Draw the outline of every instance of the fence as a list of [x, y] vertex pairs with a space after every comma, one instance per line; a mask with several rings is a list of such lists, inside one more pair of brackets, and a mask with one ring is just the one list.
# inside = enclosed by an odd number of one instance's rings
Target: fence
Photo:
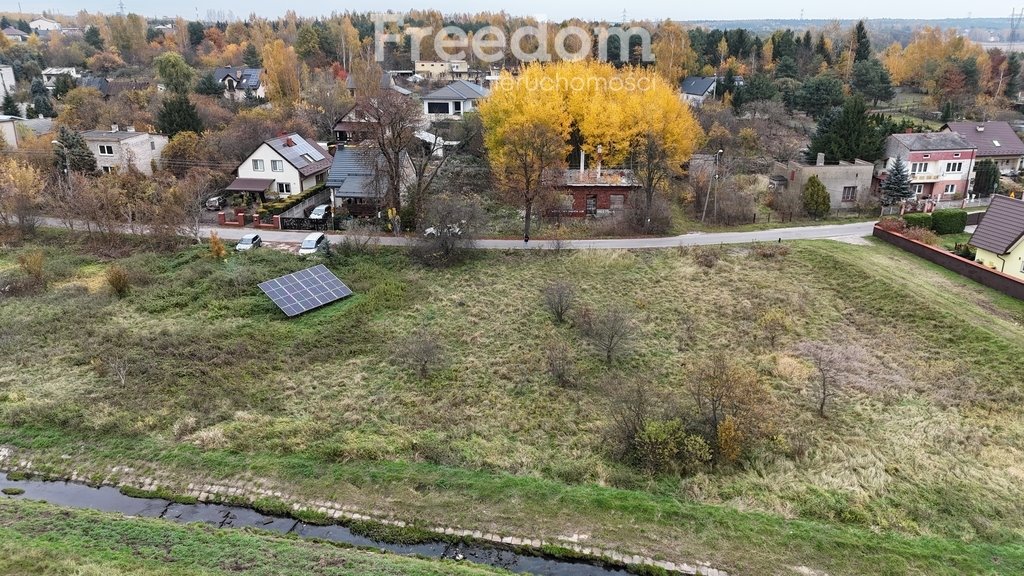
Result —
[[874, 236], [886, 242], [995, 290], [1009, 296], [1024, 300], [1024, 282], [1006, 274], [988, 268], [975, 262], [966, 259], [939, 248], [915, 241], [893, 232], [887, 231], [875, 226], [873, 232]]
[[304, 218], [308, 210], [318, 205], [326, 204], [330, 204], [331, 196], [331, 189], [325, 189], [305, 199], [281, 213], [282, 218]]
[[914, 212], [931, 211], [939, 209], [968, 209], [984, 207], [988, 206], [991, 202], [991, 197], [984, 197], [971, 200], [966, 199], [933, 202], [929, 200], [908, 200], [903, 205], [898, 204], [889, 206], [883, 206], [881, 212], [881, 216], [895, 216], [900, 215], [905, 212]]
[[294, 218], [280, 217], [280, 229], [286, 230], [334, 231], [347, 229], [348, 223], [348, 218], [340, 217], [316, 219], [304, 218]]

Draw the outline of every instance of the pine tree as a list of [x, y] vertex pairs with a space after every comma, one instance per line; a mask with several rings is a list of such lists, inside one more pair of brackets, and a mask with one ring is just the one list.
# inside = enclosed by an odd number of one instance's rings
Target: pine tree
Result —
[[808, 215], [814, 218], [820, 218], [827, 215], [831, 208], [831, 201], [830, 196], [825, 186], [816, 175], [810, 177], [804, 186], [802, 192], [802, 202], [804, 210]]
[[104, 43], [98, 27], [94, 26], [89, 26], [84, 33], [84, 41], [97, 50], [103, 51], [104, 47]]
[[207, 74], [200, 78], [200, 79], [196, 86], [195, 91], [197, 94], [213, 96], [222, 96], [224, 92], [224, 86], [216, 80], [212, 74]]
[[165, 99], [162, 106], [157, 115], [157, 125], [160, 132], [170, 137], [180, 132], [189, 131], [197, 133], [201, 133], [203, 129], [202, 122], [194, 105], [186, 95], [171, 95]]
[[260, 68], [262, 65], [262, 60], [260, 55], [254, 44], [248, 43], [243, 53], [242, 58], [245, 65], [250, 68]]
[[32, 101], [32, 104], [35, 115], [51, 118], [57, 116], [49, 96], [35, 96]]
[[11, 116], [20, 116], [20, 111], [15, 100], [14, 99], [12, 94], [6, 93], [3, 99], [2, 108], [2, 113]]
[[867, 34], [865, 25], [863, 21], [859, 21], [855, 28], [855, 52], [854, 61], [857, 62], [865, 61], [871, 58], [871, 50], [870, 41]]
[[989, 159], [985, 159], [977, 163], [975, 181], [973, 191], [980, 197], [986, 197], [990, 195], [994, 192], [1000, 176], [998, 167], [995, 162]]
[[882, 185], [882, 204], [888, 206], [910, 198], [914, 195], [910, 188], [910, 177], [906, 166], [901, 157], [897, 156], [893, 161], [886, 178]]
[[853, 67], [852, 88], [869, 99], [876, 105], [879, 100], [888, 101], [895, 97], [895, 93], [892, 87], [890, 75], [884, 66], [879, 60], [873, 58], [863, 61], [857, 61]]
[[65, 155], [67, 155], [67, 164], [72, 171], [90, 174], [97, 172], [97, 167], [95, 158], [81, 134], [65, 126], [61, 126], [58, 132], [57, 140], [61, 144], [54, 147], [54, 164], [61, 172], [66, 168]]
[[835, 108], [822, 118], [808, 148], [807, 161], [813, 161], [819, 153], [824, 153], [828, 161], [833, 162], [859, 159], [871, 162], [881, 157], [885, 138], [889, 134], [882, 134], [877, 125], [870, 120], [865, 103], [860, 97], [855, 96], [847, 99], [841, 108]]
[[943, 105], [941, 114], [940, 121], [944, 123], [949, 122], [953, 120], [953, 106], [951, 101], [948, 101]]

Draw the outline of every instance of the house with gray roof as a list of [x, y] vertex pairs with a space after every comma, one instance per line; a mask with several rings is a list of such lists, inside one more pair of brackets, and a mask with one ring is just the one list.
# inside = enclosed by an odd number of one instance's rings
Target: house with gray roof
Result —
[[487, 90], [481, 86], [464, 80], [457, 80], [422, 97], [424, 112], [428, 118], [435, 120], [455, 117], [459, 117], [475, 108], [477, 101], [487, 95]]
[[716, 76], [689, 76], [684, 79], [681, 86], [682, 99], [692, 106], [698, 106], [702, 105], [705, 99], [714, 96], [718, 80]]
[[382, 196], [382, 187], [378, 185], [374, 163], [379, 161], [379, 153], [375, 153], [372, 147], [364, 146], [342, 146], [337, 148], [327, 177], [326, 186], [331, 190], [334, 208], [344, 208], [352, 215], [371, 215], [378, 209]]
[[975, 261], [1000, 272], [1024, 280], [1024, 201], [1000, 195], [994, 195], [988, 209], [982, 218], [969, 242], [976, 250]]
[[229, 192], [253, 192], [255, 187], [262, 185], [262, 190], [269, 190], [272, 196], [285, 197], [299, 193], [324, 183], [332, 161], [331, 155], [314, 141], [308, 140], [295, 133], [291, 133], [266, 140], [243, 161], [236, 169], [237, 178], [225, 189]]
[[949, 122], [941, 130], [957, 133], [977, 148], [976, 158], [979, 162], [983, 160], [992, 160], [997, 166], [1001, 173], [1018, 172], [1024, 169], [1024, 144], [1009, 123], [1005, 121], [989, 121], [985, 122]]
[[974, 168], [976, 147], [956, 132], [939, 132], [894, 134], [887, 139], [884, 157], [876, 173], [877, 184], [884, 182], [895, 162], [903, 163], [910, 175], [911, 189], [917, 200], [945, 201], [963, 198], [969, 188], [969, 176]]
[[127, 169], [132, 166], [144, 174], [151, 176], [159, 164], [162, 151], [168, 142], [167, 136], [135, 131], [134, 126], [123, 129], [117, 125], [112, 125], [110, 131], [102, 130], [91, 130], [80, 132], [88, 147], [95, 157], [98, 169], [105, 173], [109, 173]]
[[245, 98], [247, 91], [257, 98], [265, 98], [266, 94], [265, 82], [263, 82], [264, 68], [259, 68], [229, 67], [218, 67], [214, 70], [213, 78], [224, 86], [224, 97], [233, 100], [238, 101]]
[[3, 35], [12, 43], [17, 43], [26, 42], [30, 35], [12, 26], [8, 26], [2, 30]]

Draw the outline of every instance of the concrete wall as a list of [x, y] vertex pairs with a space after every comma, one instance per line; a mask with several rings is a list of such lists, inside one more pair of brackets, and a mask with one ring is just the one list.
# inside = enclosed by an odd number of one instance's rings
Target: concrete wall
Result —
[[17, 129], [15, 121], [11, 120], [12, 121], [0, 121], [0, 136], [2, 136], [4, 142], [8, 148], [14, 149], [18, 148]]
[[[842, 162], [838, 164], [816, 165], [810, 165], [792, 161], [786, 164], [776, 163], [773, 173], [786, 178], [787, 188], [802, 191], [805, 184], [813, 176], [817, 176], [829, 192], [832, 210], [856, 208], [857, 202], [866, 199], [871, 190], [871, 184], [873, 172], [873, 164], [858, 160], [853, 163]], [[843, 201], [843, 189], [848, 186], [858, 187], [853, 201]]]

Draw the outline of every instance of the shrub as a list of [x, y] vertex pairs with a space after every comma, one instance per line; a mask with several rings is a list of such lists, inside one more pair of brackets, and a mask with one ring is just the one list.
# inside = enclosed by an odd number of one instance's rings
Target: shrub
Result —
[[717, 437], [718, 452], [721, 460], [727, 463], [733, 463], [737, 461], [742, 453], [744, 445], [742, 434], [737, 426], [736, 419], [731, 415], [726, 415], [723, 421], [719, 423], [716, 433]]
[[210, 246], [209, 248], [210, 256], [215, 259], [222, 260], [227, 257], [227, 250], [222, 240], [221, 240], [216, 232], [212, 232], [209, 241]]
[[130, 290], [131, 282], [131, 278], [126, 269], [116, 264], [109, 267], [106, 271], [106, 281], [116, 296], [120, 298], [127, 296]]
[[803, 187], [802, 196], [802, 202], [804, 210], [808, 215], [814, 218], [820, 218], [827, 215], [831, 208], [831, 198], [826, 188], [817, 176], [812, 176]]
[[571, 347], [563, 341], [558, 340], [548, 343], [546, 350], [546, 365], [547, 371], [557, 385], [570, 388], [573, 384], [574, 361]]
[[932, 215], [928, 213], [908, 213], [903, 215], [903, 218], [908, 228], [916, 228], [931, 229], [932, 225]]
[[45, 270], [45, 254], [40, 250], [23, 253], [17, 256], [17, 260], [19, 267], [34, 286], [39, 287], [45, 287], [46, 283]]
[[572, 283], [564, 280], [559, 280], [548, 284], [544, 289], [544, 300], [545, 304], [557, 323], [563, 323], [575, 300], [575, 288]]
[[443, 347], [437, 335], [425, 329], [419, 329], [398, 340], [395, 347], [394, 356], [397, 361], [415, 372], [420, 379], [426, 379], [435, 368], [441, 363], [443, 352]]
[[877, 226], [882, 229], [891, 232], [902, 234], [907, 228], [907, 223], [903, 218], [897, 217], [885, 217], [878, 221]]
[[915, 227], [911, 227], [902, 234], [907, 238], [929, 245], [938, 245], [941, 240], [938, 235], [928, 229]]
[[617, 306], [612, 306], [594, 313], [589, 322], [583, 326], [584, 334], [603, 355], [606, 363], [610, 365], [616, 357], [625, 351], [629, 346], [635, 333], [636, 327], [629, 313]]
[[789, 333], [792, 327], [788, 314], [783, 310], [777, 307], [765, 310], [759, 316], [757, 322], [758, 327], [768, 342], [770, 348], [774, 349], [779, 339], [783, 336]]
[[623, 216], [631, 231], [657, 235], [667, 233], [671, 230], [672, 222], [671, 216], [672, 214], [671, 207], [667, 199], [657, 193], [653, 196], [649, 216], [645, 220], [646, 208], [646, 199], [643, 193], [638, 192], [629, 195]]
[[754, 254], [763, 259], [770, 259], [789, 255], [790, 249], [788, 245], [780, 243], [765, 243], [757, 242], [752, 247]]
[[964, 233], [967, 223], [967, 212], [959, 209], [941, 209], [933, 211], [932, 216], [931, 228], [937, 235], [956, 234]]
[[699, 266], [710, 269], [714, 267], [722, 255], [722, 250], [720, 247], [710, 246], [698, 246], [692, 252], [695, 263]]
[[680, 422], [676, 420], [653, 420], [645, 423], [636, 438], [636, 460], [640, 467], [649, 473], [657, 473], [667, 470], [675, 460], [685, 439], [686, 435]]

